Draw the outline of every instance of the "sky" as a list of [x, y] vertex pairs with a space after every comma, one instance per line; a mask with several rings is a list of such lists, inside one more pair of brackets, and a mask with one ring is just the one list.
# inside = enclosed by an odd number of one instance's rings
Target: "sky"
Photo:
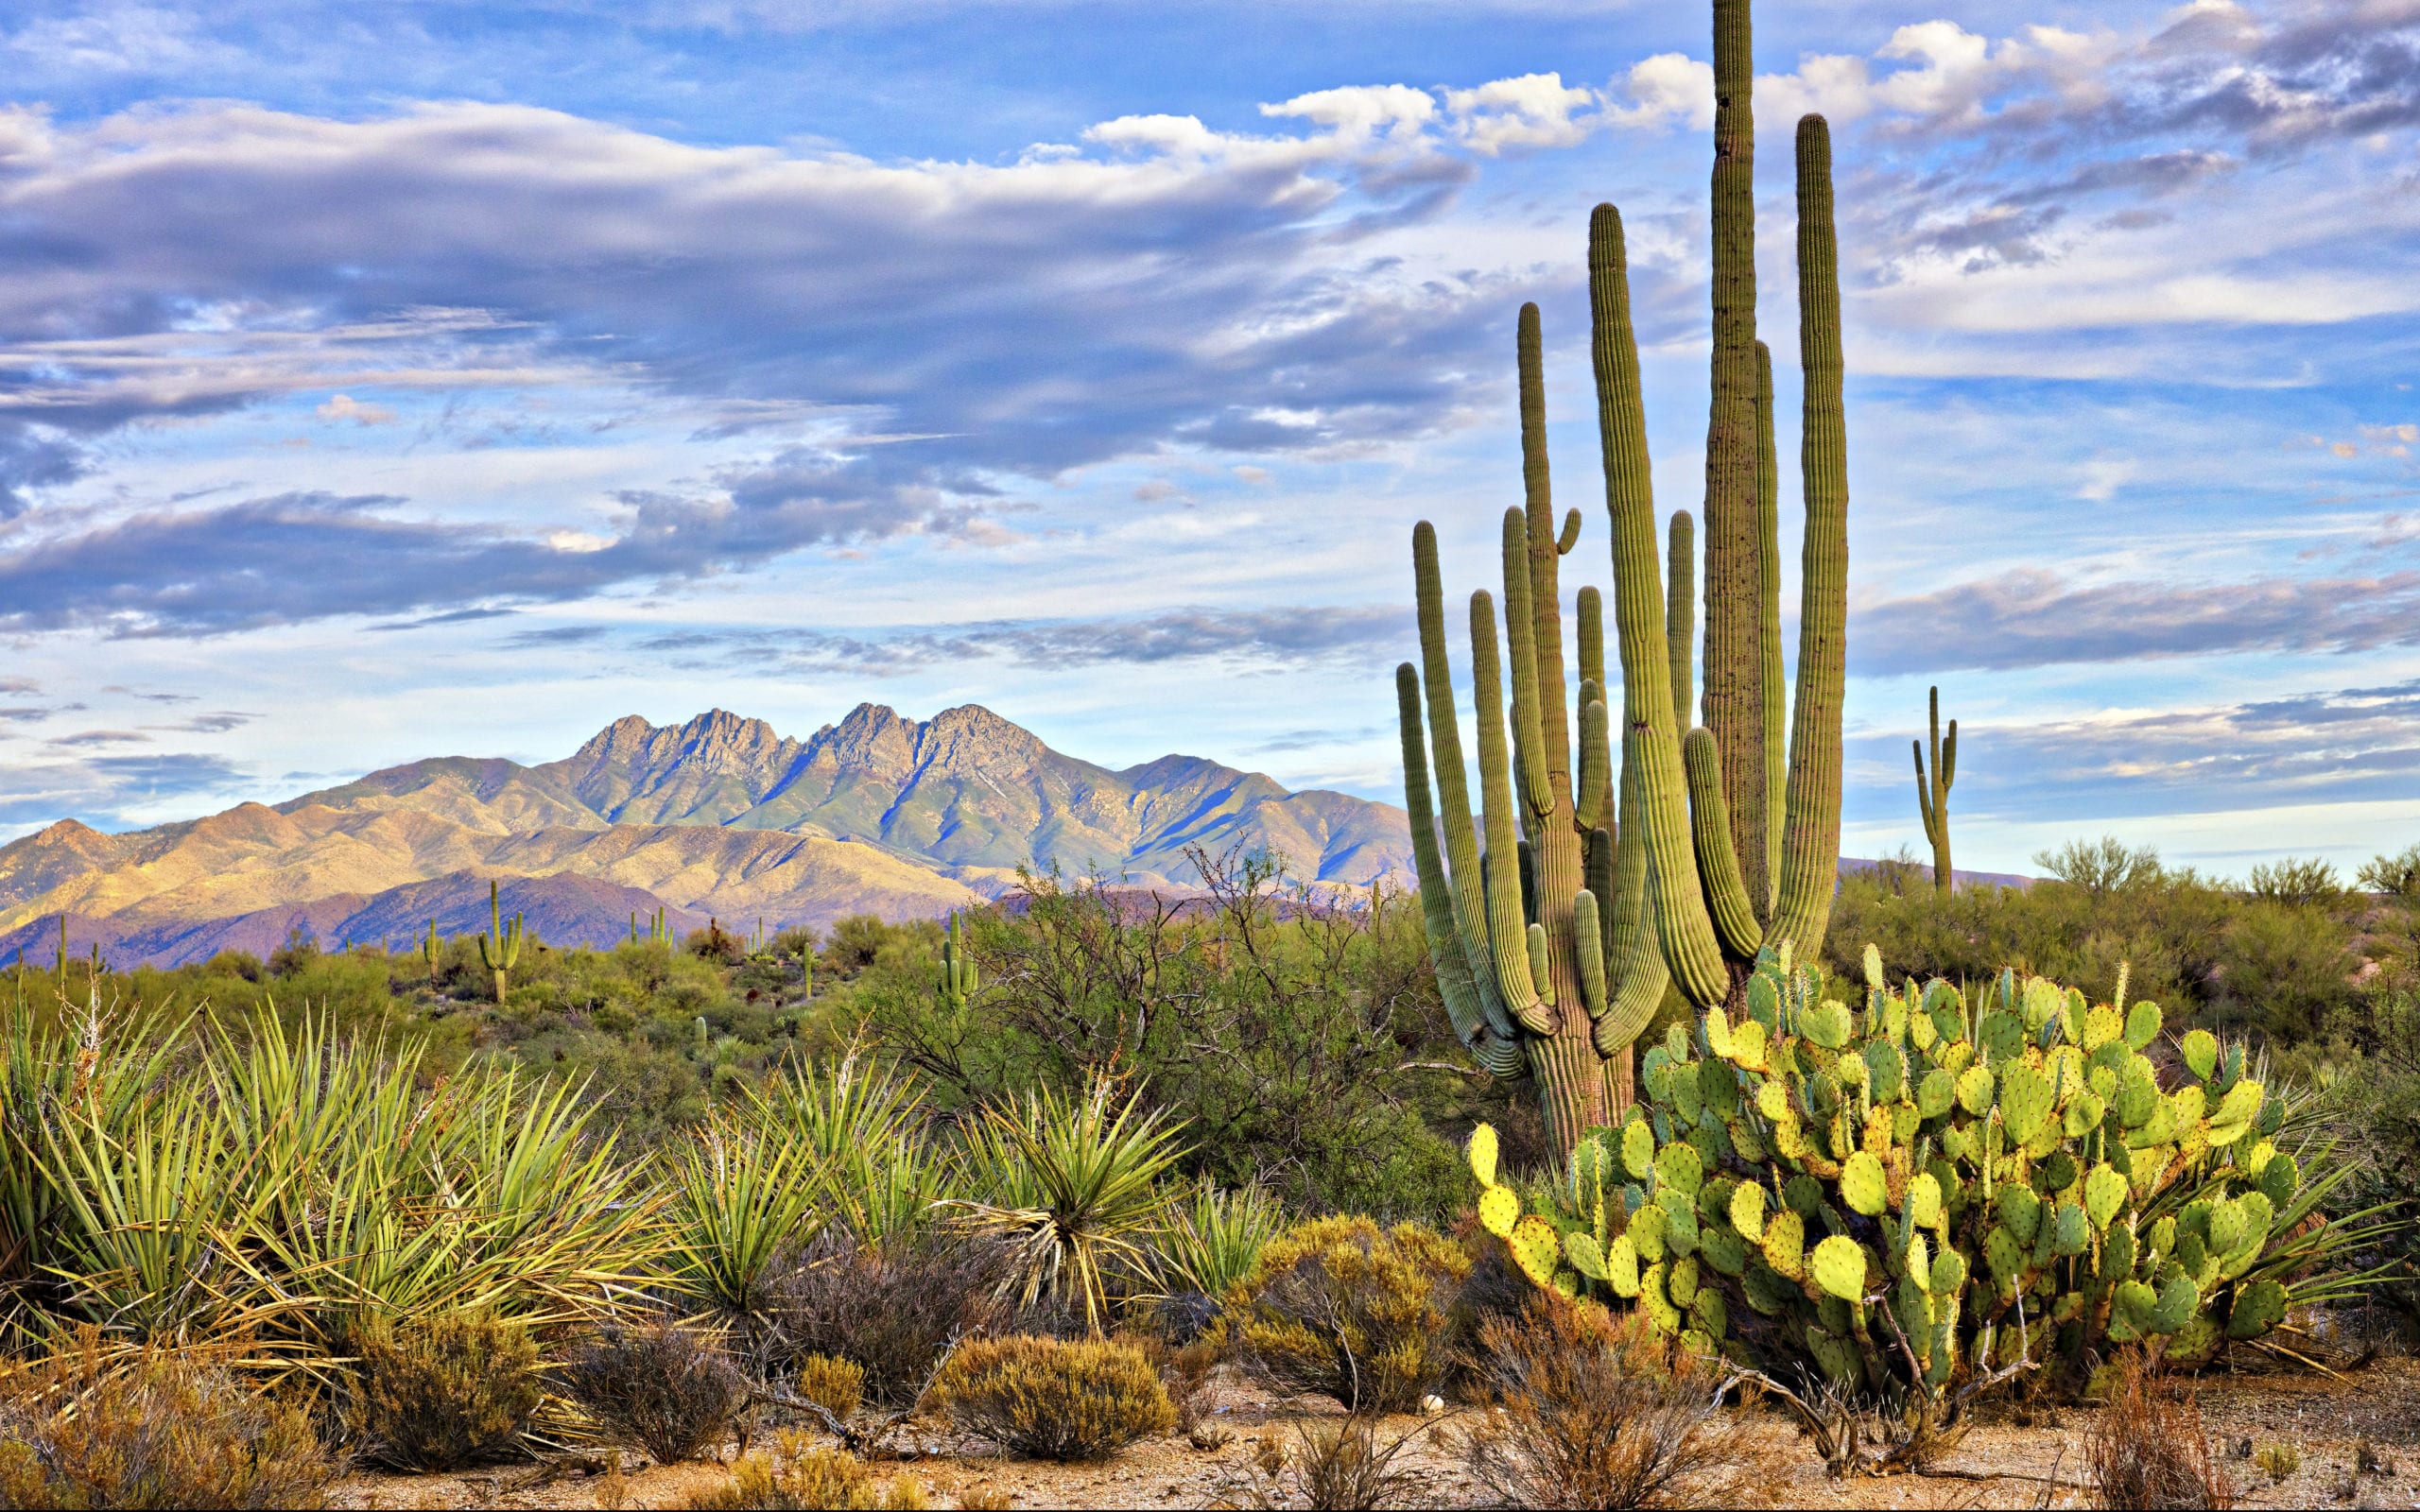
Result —
[[[586, 0], [177, 6], [18, 1], [0, 32], [0, 838], [70, 816], [111, 830], [189, 816], [438, 753], [553, 760], [622, 713], [670, 723], [721, 706], [802, 736], [869, 699], [918, 717], [974, 701], [1113, 768], [1179, 751], [1400, 802], [1391, 667], [1411, 652], [1409, 528], [1437, 523], [1450, 593], [1491, 584], [1499, 513], [1520, 498], [1512, 343], [1520, 303], [1543, 306], [1556, 494], [1586, 518], [1564, 585], [1611, 580], [1586, 345], [1585, 220], [1609, 198], [1629, 226], [1659, 510], [1700, 507], [1707, 386], [1708, 9], [1643, 0], [1167, 0], [1151, 7], [976, 0]], [[1962, 733], [1951, 809], [1961, 865], [2020, 871], [2042, 847], [2105, 832], [2223, 875], [2289, 852], [2344, 864], [2420, 839], [2420, 1], [1814, 0], [1765, 7], [1755, 36], [1760, 330], [1775, 350], [1785, 478], [1797, 476], [1791, 126], [1811, 109], [1834, 124], [1849, 400], [1851, 559], [1844, 851], [1922, 848], [1909, 748], [1934, 683]], [[1798, 507], [1784, 489], [1785, 610], [1794, 624]]]

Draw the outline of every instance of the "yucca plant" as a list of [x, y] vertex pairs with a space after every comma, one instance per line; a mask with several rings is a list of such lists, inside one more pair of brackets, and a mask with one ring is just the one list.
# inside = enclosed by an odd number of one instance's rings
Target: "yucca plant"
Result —
[[670, 1159], [670, 1199], [666, 1210], [666, 1245], [676, 1286], [723, 1314], [756, 1316], [766, 1300], [764, 1287], [776, 1262], [810, 1237], [817, 1222], [817, 1166], [805, 1141], [785, 1137], [742, 1113], [725, 1110], [682, 1143]]
[[1157, 1249], [1165, 1282], [1215, 1298], [1250, 1274], [1266, 1242], [1284, 1227], [1285, 1214], [1278, 1201], [1258, 1186], [1223, 1190], [1206, 1181], [1194, 1188], [1188, 1195], [1169, 1203], [1166, 1230]]
[[1007, 1108], [986, 1108], [982, 1121], [966, 1133], [962, 1160], [971, 1178], [989, 1186], [989, 1200], [956, 1199], [952, 1204], [968, 1228], [1006, 1240], [1012, 1260], [1005, 1288], [1028, 1307], [1045, 1296], [1081, 1307], [1088, 1328], [1102, 1332], [1111, 1286], [1147, 1284], [1151, 1271], [1150, 1245], [1167, 1230], [1166, 1208], [1157, 1184], [1186, 1150], [1163, 1110], [1139, 1112], [1136, 1093], [1113, 1107], [1115, 1087], [1106, 1078], [1096, 1078], [1081, 1096], [1063, 1098], [1046, 1089]]

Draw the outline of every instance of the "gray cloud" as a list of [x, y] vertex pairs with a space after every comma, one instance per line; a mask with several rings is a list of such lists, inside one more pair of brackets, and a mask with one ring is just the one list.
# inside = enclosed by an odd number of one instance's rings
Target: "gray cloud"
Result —
[[260, 717], [257, 713], [233, 711], [224, 711], [197, 715], [176, 724], [145, 726], [148, 730], [181, 732], [208, 733], [221, 733], [239, 728]]
[[1219, 658], [1291, 666], [1333, 657], [1373, 662], [1396, 654], [1412, 640], [1412, 616], [1404, 609], [1381, 607], [1318, 607], [1266, 610], [1172, 610], [1160, 614], [1128, 619], [986, 622], [923, 630], [862, 634], [685, 631], [649, 637], [635, 644], [640, 650], [696, 659], [700, 664], [780, 660], [805, 670], [875, 676], [898, 675], [945, 663], [996, 658], [1025, 666], [1046, 668], [1118, 663], [1150, 664], [1192, 658]]
[[51, 746], [62, 747], [83, 747], [150, 743], [150, 736], [136, 731], [101, 730], [84, 731], [53, 739], [48, 742]]
[[2420, 572], [2403, 571], [2373, 577], [2319, 579], [2266, 578], [2230, 584], [2197, 585], [2144, 580], [2079, 584], [2048, 570], [2023, 569], [1924, 594], [1852, 606], [1851, 670], [1875, 675], [2128, 661], [2157, 657], [2238, 652], [2341, 652], [2420, 644]]
[[605, 638], [610, 632], [605, 626], [564, 626], [517, 632], [506, 638], [502, 644], [510, 649], [528, 649], [590, 644]]

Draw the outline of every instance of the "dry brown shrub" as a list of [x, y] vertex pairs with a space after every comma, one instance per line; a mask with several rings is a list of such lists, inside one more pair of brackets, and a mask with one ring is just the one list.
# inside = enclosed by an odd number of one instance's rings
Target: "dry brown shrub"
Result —
[[1654, 1334], [1643, 1315], [1612, 1316], [1602, 1307], [1538, 1295], [1517, 1317], [1488, 1317], [1478, 1326], [1469, 1365], [1483, 1420], [1460, 1435], [1463, 1461], [1472, 1477], [1504, 1506], [1606, 1509], [1719, 1504], [1767, 1467], [1751, 1427], [1715, 1402], [1720, 1382], [1710, 1367]]
[[341, 1468], [315, 1435], [305, 1407], [257, 1395], [203, 1351], [113, 1353], [89, 1330], [63, 1349], [0, 1376], [0, 1507], [43, 1512], [47, 1509], [242, 1509], [323, 1506], [325, 1487]]
[[355, 1335], [358, 1384], [352, 1416], [367, 1457], [381, 1465], [411, 1471], [442, 1471], [520, 1455], [544, 1400], [536, 1346], [527, 1326], [485, 1311], [441, 1314], [400, 1327], [373, 1323]]
[[1016, 1503], [1011, 1494], [997, 1487], [986, 1486], [968, 1488], [959, 1493], [957, 1503], [961, 1512], [1009, 1512]]
[[929, 1403], [948, 1413], [956, 1426], [1028, 1457], [1065, 1461], [1099, 1461], [1139, 1438], [1172, 1430], [1177, 1415], [1157, 1371], [1132, 1345], [1108, 1340], [1066, 1341], [1027, 1334], [961, 1343], [935, 1380]]
[[1403, 1461], [1403, 1454], [1426, 1429], [1426, 1424], [1381, 1444], [1374, 1418], [1353, 1413], [1341, 1421], [1299, 1429], [1296, 1448], [1287, 1466], [1299, 1499], [1315, 1512], [1385, 1512], [1393, 1508], [1431, 1505], [1437, 1501], [1431, 1477]]
[[863, 1397], [877, 1406], [900, 1409], [911, 1404], [954, 1340], [992, 1327], [1001, 1307], [994, 1298], [1002, 1267], [997, 1246], [942, 1232], [897, 1240], [886, 1246], [862, 1246], [838, 1233], [820, 1237], [772, 1285], [769, 1311], [782, 1345], [794, 1362], [815, 1353], [852, 1362], [863, 1369]]
[[844, 1452], [812, 1447], [801, 1434], [786, 1433], [778, 1436], [770, 1452], [756, 1451], [740, 1458], [725, 1482], [695, 1494], [686, 1505], [700, 1512], [804, 1512], [804, 1508], [833, 1512], [919, 1512], [928, 1504], [918, 1481], [902, 1474], [878, 1483], [865, 1464]]
[[662, 1322], [608, 1331], [574, 1352], [559, 1373], [563, 1391], [596, 1422], [613, 1445], [639, 1449], [657, 1464], [667, 1465], [692, 1458], [704, 1449], [718, 1446], [751, 1399], [744, 1377], [711, 1338], [676, 1323]]
[[2094, 1505], [2110, 1508], [2179, 1509], [2227, 1508], [2233, 1504], [2233, 1489], [2213, 1458], [2195, 1396], [2187, 1384], [2161, 1379], [2155, 1362], [2130, 1349], [2119, 1360], [2118, 1376], [2108, 1402], [2087, 1432], [2085, 1448]]

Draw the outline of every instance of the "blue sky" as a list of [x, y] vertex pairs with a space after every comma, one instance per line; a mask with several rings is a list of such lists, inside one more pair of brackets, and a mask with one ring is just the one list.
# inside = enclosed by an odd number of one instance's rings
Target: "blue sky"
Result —
[[[109, 827], [157, 822], [431, 753], [557, 757], [619, 713], [673, 721], [719, 704], [803, 735], [868, 698], [919, 716], [972, 699], [1113, 766], [1180, 750], [1397, 800], [1390, 666], [1408, 652], [1409, 526], [1437, 520], [1456, 591], [1489, 581], [1496, 515], [1518, 496], [1510, 354], [1519, 302], [1545, 307], [1558, 496], [1584, 507], [1586, 580], [1607, 576], [1581, 284], [1586, 213], [1610, 198], [1631, 226], [1660, 505], [1697, 507], [1705, 400], [1706, 11], [1703, 5], [783, 3], [476, 4], [43, 5], [0, 24], [0, 833], [71, 815]], [[1761, 318], [1795, 414], [1789, 127], [1807, 108], [1835, 122], [1851, 386], [1852, 595], [1847, 850], [1869, 854], [1918, 838], [1907, 750], [1934, 680], [1960, 722], [1959, 859], [2007, 870], [2052, 841], [2106, 830], [2224, 873], [2286, 851], [2355, 860], [2420, 838], [2419, 277], [2420, 0], [2100, 5], [1844, 1], [1768, 8], [1757, 31]]]

